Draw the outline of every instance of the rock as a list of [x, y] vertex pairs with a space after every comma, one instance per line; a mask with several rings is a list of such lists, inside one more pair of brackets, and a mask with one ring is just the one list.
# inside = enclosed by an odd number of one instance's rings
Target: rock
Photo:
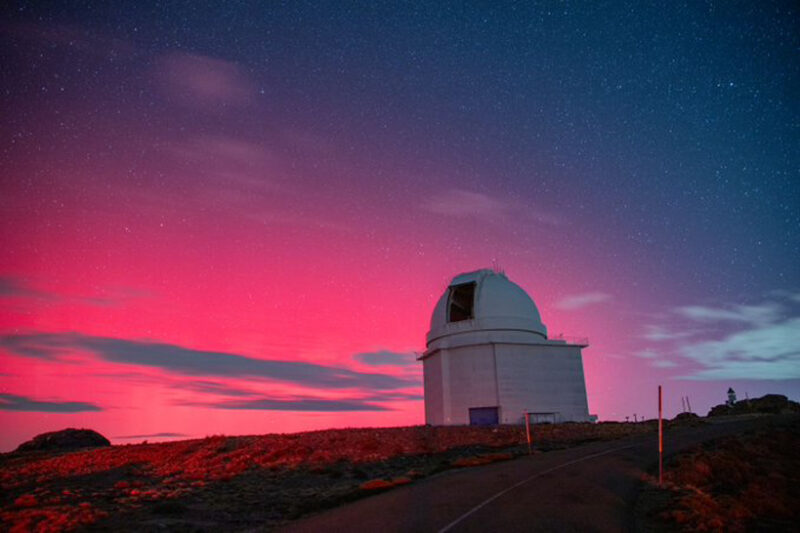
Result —
[[68, 428], [60, 431], [52, 432], [41, 434], [26, 442], [20, 445], [15, 451], [19, 452], [24, 451], [50, 451], [71, 450], [85, 448], [105, 447], [111, 445], [109, 441], [100, 434], [92, 430]]
[[754, 413], [766, 413], [770, 414], [789, 413], [800, 413], [800, 404], [790, 400], [784, 395], [772, 394], [768, 394], [759, 398], [737, 401], [732, 407], [725, 404], [721, 404], [716, 406], [711, 409], [708, 415], [709, 417], [727, 415], [736, 415]]
[[707, 416], [710, 417], [728, 415], [733, 413], [731, 407], [726, 404], [719, 404], [719, 405], [712, 407]]

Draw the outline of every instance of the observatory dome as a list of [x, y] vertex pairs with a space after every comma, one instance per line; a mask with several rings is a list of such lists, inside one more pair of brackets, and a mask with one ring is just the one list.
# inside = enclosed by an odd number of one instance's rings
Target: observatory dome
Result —
[[488, 269], [484, 269], [455, 276], [435, 306], [431, 320], [430, 330], [427, 336], [428, 345], [437, 340], [448, 336], [481, 331], [514, 331], [534, 334], [541, 339], [547, 339], [547, 330], [541, 319], [539, 312], [533, 300], [522, 288], [508, 279], [505, 274]]

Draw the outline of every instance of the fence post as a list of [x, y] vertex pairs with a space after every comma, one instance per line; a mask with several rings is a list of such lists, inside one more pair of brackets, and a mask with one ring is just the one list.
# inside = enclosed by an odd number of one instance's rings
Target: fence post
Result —
[[530, 413], [526, 412], [525, 415], [526, 428], [527, 440], [529, 455], [532, 455], [532, 444], [530, 424]]
[[659, 418], [658, 427], [658, 433], [659, 443], [658, 447], [659, 455], [659, 473], [658, 482], [660, 487], [662, 484], [663, 458], [663, 429], [662, 406], [662, 387], [660, 384], [658, 387], [658, 414]]

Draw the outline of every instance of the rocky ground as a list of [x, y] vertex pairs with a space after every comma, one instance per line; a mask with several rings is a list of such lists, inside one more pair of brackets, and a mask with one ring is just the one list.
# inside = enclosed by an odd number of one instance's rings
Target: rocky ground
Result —
[[788, 427], [749, 433], [710, 442], [674, 457], [665, 464], [664, 487], [657, 487], [657, 480], [651, 477], [646, 479], [637, 506], [637, 530], [651, 532], [684, 531], [723, 531], [728, 532], [765, 531], [796, 531], [800, 517], [800, 421], [794, 417], [794, 423]]
[[[398, 428], [328, 430], [289, 435], [218, 437], [167, 443], [116, 446], [66, 453], [44, 451], [3, 454], [0, 458], [0, 529], [15, 531], [56, 531], [77, 529], [127, 531], [169, 530], [182, 531], [269, 529], [303, 515], [448, 469], [480, 465], [528, 452], [524, 427], [502, 426], [494, 428], [417, 426]], [[606, 440], [655, 431], [654, 421], [636, 424], [622, 423], [542, 425], [535, 428], [534, 446], [537, 453], [595, 440]]]

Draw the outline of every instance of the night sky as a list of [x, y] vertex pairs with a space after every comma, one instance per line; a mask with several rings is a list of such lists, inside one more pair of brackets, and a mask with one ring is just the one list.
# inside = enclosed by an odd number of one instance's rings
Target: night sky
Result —
[[424, 424], [420, 363], [432, 307], [454, 274], [487, 266], [502, 269], [533, 296], [551, 333], [590, 337], [584, 360], [590, 410], [604, 420], [656, 415], [656, 385], [664, 385], [667, 416], [679, 413], [685, 394], [700, 415], [724, 400], [729, 386], [742, 398], [773, 392], [800, 399], [800, 31], [795, 2], [636, 2], [408, 3], [144, 2], [10, 2], [0, 18], [2, 125], [0, 215], [0, 451], [8, 450], [38, 433], [70, 427], [92, 427], [118, 443], [132, 440], [294, 431], [332, 427]]

